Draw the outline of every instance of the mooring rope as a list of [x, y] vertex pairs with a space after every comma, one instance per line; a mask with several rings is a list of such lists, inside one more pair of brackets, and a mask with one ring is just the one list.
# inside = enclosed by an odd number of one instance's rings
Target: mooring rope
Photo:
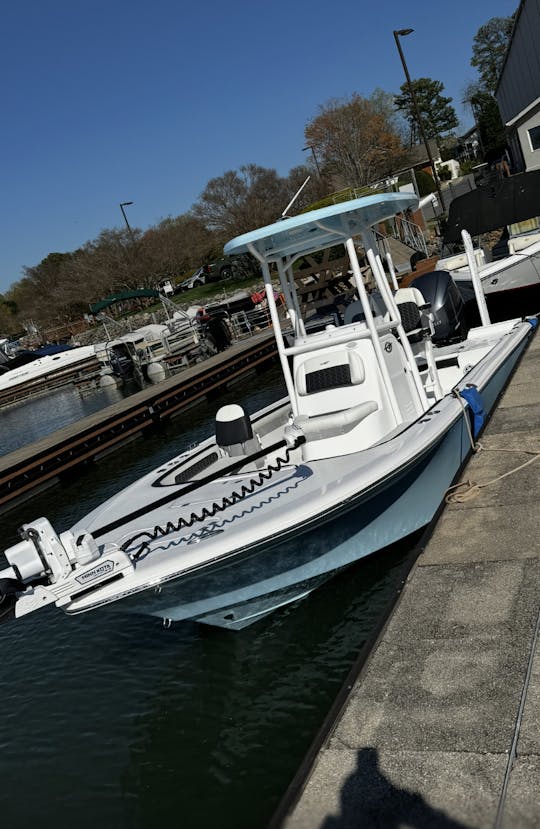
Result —
[[480, 442], [475, 442], [465, 403], [458, 390], [454, 388], [453, 393], [460, 403], [463, 413], [472, 451], [476, 453], [481, 451], [490, 452], [520, 453], [534, 455], [530, 459], [516, 467], [486, 482], [477, 483], [468, 479], [452, 486], [447, 489], [444, 501], [449, 504], [464, 503], [477, 497], [482, 489], [492, 485], [512, 475], [536, 461], [540, 456], [540, 452], [524, 448], [511, 449], [507, 448], [487, 448]]

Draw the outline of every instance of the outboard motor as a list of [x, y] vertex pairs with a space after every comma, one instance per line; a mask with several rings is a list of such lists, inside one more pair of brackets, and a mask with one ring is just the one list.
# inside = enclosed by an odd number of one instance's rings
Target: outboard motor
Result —
[[464, 338], [467, 330], [465, 304], [460, 292], [450, 273], [442, 270], [425, 273], [410, 282], [409, 287], [416, 288], [420, 291], [426, 303], [430, 305], [433, 318], [434, 332], [431, 340], [437, 344], [450, 343]]

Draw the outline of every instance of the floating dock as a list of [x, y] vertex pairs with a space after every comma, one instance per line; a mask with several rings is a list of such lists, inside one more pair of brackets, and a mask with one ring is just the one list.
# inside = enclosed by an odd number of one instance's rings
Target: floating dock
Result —
[[482, 447], [469, 461], [460, 480], [483, 484], [468, 500], [445, 506], [424, 549], [416, 561], [379, 637], [355, 668], [270, 825], [274, 829], [348, 829], [354, 827], [453, 827], [457, 829], [532, 829], [540, 826], [540, 588], [539, 502], [540, 498], [540, 336], [536, 334], [480, 440]]
[[37, 491], [58, 481], [60, 476], [89, 461], [94, 461], [148, 430], [157, 428], [164, 422], [204, 398], [225, 390], [229, 384], [258, 369], [276, 357], [277, 352], [273, 332], [267, 331], [239, 342], [222, 352], [156, 385], [151, 386], [73, 424], [67, 426], [33, 443], [0, 458], [0, 513], [4, 512]]

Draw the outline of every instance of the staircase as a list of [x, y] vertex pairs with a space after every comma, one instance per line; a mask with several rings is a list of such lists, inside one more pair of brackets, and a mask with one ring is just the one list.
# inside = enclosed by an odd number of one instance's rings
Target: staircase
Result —
[[411, 270], [411, 258], [417, 251], [403, 242], [390, 236], [381, 236], [377, 235], [381, 257], [384, 261], [385, 254], [389, 253], [392, 259], [395, 271], [398, 276], [402, 274], [407, 273]]
[[417, 277], [421, 275], [435, 270], [439, 255], [421, 260], [415, 264], [415, 269], [406, 274], [401, 278], [399, 283], [400, 287], [406, 287]]
[[426, 257], [428, 252], [426, 242], [421, 228], [416, 224], [400, 216], [387, 221], [380, 225], [375, 233], [381, 257], [388, 253], [390, 254], [397, 274], [404, 273], [411, 269], [411, 258], [416, 254]]

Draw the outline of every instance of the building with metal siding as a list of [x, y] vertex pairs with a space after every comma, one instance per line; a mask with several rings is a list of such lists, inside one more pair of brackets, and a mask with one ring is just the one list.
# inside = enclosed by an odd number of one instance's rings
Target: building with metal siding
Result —
[[495, 94], [502, 119], [505, 125], [516, 172], [540, 169], [540, 0], [521, 0]]

